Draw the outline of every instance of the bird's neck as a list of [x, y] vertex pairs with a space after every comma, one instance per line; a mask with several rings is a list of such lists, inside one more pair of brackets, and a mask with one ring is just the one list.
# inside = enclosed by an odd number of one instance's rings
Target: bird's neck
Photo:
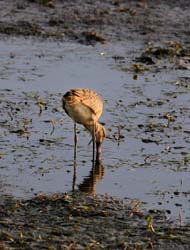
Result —
[[95, 139], [96, 143], [100, 143], [101, 144], [103, 138], [102, 137], [102, 130], [104, 129], [102, 125], [98, 122], [96, 122], [96, 123], [92, 125], [93, 124], [89, 125], [85, 125], [86, 128], [91, 134], [93, 138], [95, 132]]
[[101, 146], [102, 142], [104, 139], [106, 135], [105, 134], [105, 128], [98, 122], [97, 122], [93, 125], [85, 125], [85, 126], [90, 133], [91, 133], [93, 139], [94, 135], [95, 136], [96, 150], [96, 161], [100, 162], [101, 160]]

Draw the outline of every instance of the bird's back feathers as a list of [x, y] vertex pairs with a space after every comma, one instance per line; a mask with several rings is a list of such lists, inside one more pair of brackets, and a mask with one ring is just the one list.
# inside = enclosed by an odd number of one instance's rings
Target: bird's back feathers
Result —
[[[62, 100], [63, 102], [63, 107], [68, 115], [75, 121], [84, 125], [85, 125], [85, 120], [89, 121], [90, 118], [94, 122], [98, 121], [98, 120], [102, 113], [103, 109], [103, 103], [100, 96], [94, 91], [87, 89], [71, 89], [64, 95]], [[81, 119], [79, 119], [79, 115], [80, 117]], [[82, 119], [83, 115], [84, 119]]]

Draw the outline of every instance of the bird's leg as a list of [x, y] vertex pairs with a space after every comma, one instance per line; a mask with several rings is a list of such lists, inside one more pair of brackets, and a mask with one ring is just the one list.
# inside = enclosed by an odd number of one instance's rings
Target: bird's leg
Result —
[[96, 130], [95, 132], [96, 126], [95, 128], [95, 124], [94, 122], [93, 129], [93, 137], [92, 135], [93, 139], [92, 137], [93, 141], [93, 161], [92, 159], [93, 163], [94, 165], [95, 159], [95, 138], [96, 140], [95, 136]]
[[76, 123], [74, 123], [74, 162], [73, 177], [72, 189], [73, 193], [75, 189], [76, 177], [76, 170], [77, 164], [76, 160], [77, 152], [77, 140], [78, 142], [77, 134], [77, 130]]
[[77, 140], [78, 142], [77, 136], [77, 132], [76, 123], [74, 123], [74, 161], [76, 161], [77, 149]]
[[101, 162], [101, 143], [96, 143], [96, 148], [97, 146], [96, 151], [96, 160], [97, 162]]
[[72, 188], [73, 193], [75, 190], [76, 179], [77, 173], [76, 171], [77, 167], [76, 158], [74, 161], [73, 171], [73, 175]]

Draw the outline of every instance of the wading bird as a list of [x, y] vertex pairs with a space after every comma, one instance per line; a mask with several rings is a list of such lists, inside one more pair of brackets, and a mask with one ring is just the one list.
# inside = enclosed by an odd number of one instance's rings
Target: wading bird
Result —
[[103, 103], [99, 95], [94, 91], [87, 89], [78, 88], [76, 89], [72, 89], [65, 93], [65, 94], [62, 99], [63, 108], [67, 114], [71, 117], [74, 122], [74, 132], [75, 154], [76, 157], [76, 154], [77, 137], [76, 130], [76, 123], [82, 124], [91, 134], [92, 135], [93, 147], [93, 160], [94, 162], [95, 145], [96, 143], [96, 160], [100, 161], [101, 159], [101, 145], [106, 135], [106, 131], [105, 129], [98, 121], [102, 113], [103, 109]]

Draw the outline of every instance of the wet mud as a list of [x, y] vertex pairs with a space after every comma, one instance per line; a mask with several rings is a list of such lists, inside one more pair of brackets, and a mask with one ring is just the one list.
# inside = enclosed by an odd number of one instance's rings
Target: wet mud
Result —
[[9, 0], [7, 1], [1, 1], [1, 5], [0, 32], [6, 34], [13, 35], [50, 37], [63, 40], [72, 40], [87, 44], [95, 44], [98, 42], [103, 43], [113, 41], [126, 41], [136, 39], [143, 39], [157, 41], [183, 39], [184, 42], [188, 42], [189, 32], [189, 25], [190, 20], [189, 13], [190, 3], [184, 0], [178, 1], [138, 1], [108, 0], [104, 1], [98, 0], [94, 2], [86, 0], [62, 1], [53, 0], [53, 1], [28, 0], [16, 1]]
[[[184, 249], [189, 249], [189, 224], [190, 192], [189, 188], [190, 112], [189, 104], [190, 96], [190, 25], [190, 1], [79, 1], [62, 1], [34, 0], [10, 1], [0, 1], [0, 33], [1, 37], [0, 80], [0, 188], [1, 196], [0, 211], [1, 215], [0, 226], [0, 249], [25, 249], [29, 247], [33, 249]], [[104, 112], [101, 119], [107, 130], [107, 138], [103, 145], [103, 153], [102, 162], [92, 165], [92, 147], [88, 144], [91, 139], [82, 127], [78, 127], [79, 144], [77, 154], [77, 162], [73, 162], [73, 123], [62, 110], [61, 99], [64, 92], [73, 87], [93, 88], [101, 93], [104, 103]], [[99, 193], [103, 196], [93, 196]], [[85, 235], [84, 241], [80, 239]]]
[[132, 202], [124, 203], [123, 201], [106, 196], [87, 196], [82, 193], [78, 192], [74, 194], [55, 194], [51, 196], [47, 196], [42, 193], [36, 197], [29, 200], [16, 200], [11, 197], [4, 196], [1, 200], [1, 226], [0, 235], [1, 241], [0, 243], [1, 249], [82, 249], [167, 249], [189, 249], [189, 235], [190, 231], [189, 227], [180, 227], [172, 225], [166, 218], [163, 212], [149, 211], [146, 213], [141, 211], [138, 202]]

